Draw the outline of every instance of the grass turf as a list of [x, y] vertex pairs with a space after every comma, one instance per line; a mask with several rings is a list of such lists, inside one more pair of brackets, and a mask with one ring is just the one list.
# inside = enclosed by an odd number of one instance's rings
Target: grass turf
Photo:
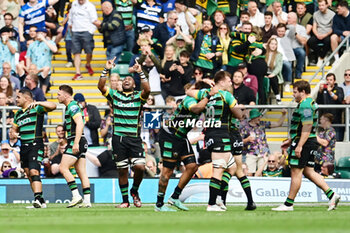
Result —
[[4, 204], [0, 206], [0, 232], [12, 233], [31, 232], [42, 232], [46, 233], [51, 232], [93, 232], [97, 233], [116, 232], [134, 232], [151, 233], [164, 232], [169, 233], [174, 232], [178, 233], [203, 232], [217, 233], [220, 232], [256, 232], [261, 233], [266, 232], [270, 233], [275, 232], [281, 233], [294, 232], [301, 232], [303, 233], [314, 232], [320, 233], [325, 232], [348, 232], [350, 228], [350, 206], [339, 206], [336, 211], [326, 212], [326, 205], [304, 206], [300, 206], [296, 205], [294, 212], [275, 212], [271, 211], [271, 206], [258, 206], [258, 209], [254, 211], [244, 211], [244, 206], [228, 206], [228, 211], [224, 212], [205, 212], [206, 206], [189, 206], [191, 211], [185, 212], [181, 211], [173, 212], [155, 212], [153, 205], [145, 206], [139, 209], [133, 207], [129, 209], [115, 209], [114, 205], [106, 204], [94, 204], [92, 209], [81, 209], [77, 208], [67, 209], [65, 204], [49, 204], [48, 209], [26, 209], [24, 204]]

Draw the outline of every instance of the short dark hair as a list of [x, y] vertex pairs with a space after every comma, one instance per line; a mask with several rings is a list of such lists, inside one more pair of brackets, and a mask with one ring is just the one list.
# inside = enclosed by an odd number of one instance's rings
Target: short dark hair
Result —
[[324, 1], [327, 5], [328, 4], [327, 0], [319, 0], [316, 2], [320, 3]]
[[287, 27], [286, 24], [282, 23], [279, 23], [276, 27], [276, 29], [284, 27], [282, 28], [285, 28], [287, 31]]
[[239, 70], [236, 71], [232, 74], [239, 73], [242, 75], [243, 78], [244, 76], [243, 72], [242, 72]]
[[250, 16], [249, 12], [246, 11], [242, 11], [240, 15], [240, 16], [244, 15], [248, 15], [250, 18]]
[[23, 95], [27, 95], [32, 99], [33, 99], [33, 95], [31, 91], [30, 90], [26, 88], [22, 88], [19, 92], [20, 93]]
[[195, 89], [199, 90], [202, 89], [206, 88], [210, 88], [211, 86], [205, 82], [201, 81], [199, 81], [195, 83]]
[[310, 94], [311, 92], [311, 90], [309, 82], [308, 82], [304, 80], [299, 80], [301, 81], [298, 81], [293, 84], [293, 88], [297, 88], [298, 92], [306, 91], [305, 92], [306, 94]]
[[242, 27], [245, 25], [250, 25], [253, 30], [253, 24], [252, 23], [248, 21], [244, 21], [243, 23], [242, 21]]
[[303, 2], [297, 2], [296, 6], [297, 5], [301, 5], [305, 7], [306, 7], [306, 4]]
[[4, 19], [6, 16], [10, 16], [12, 20], [14, 19], [13, 15], [10, 13], [8, 12], [4, 14]]
[[324, 115], [323, 113], [321, 117], [324, 117], [328, 119], [328, 121], [332, 123], [334, 119], [334, 118], [333, 114], [329, 113], [324, 113]]
[[184, 50], [182, 51], [181, 51], [179, 55], [180, 57], [184, 57], [189, 58], [190, 57], [190, 53], [188, 51]]
[[229, 72], [225, 71], [219, 71], [215, 74], [214, 78], [214, 82], [217, 83], [222, 80], [226, 78], [227, 76], [231, 78], [231, 74]]
[[67, 85], [64, 84], [64, 85], [59, 86], [59, 90], [60, 90], [64, 91], [72, 96], [73, 94], [73, 90], [71, 86]]
[[343, 0], [339, 2], [338, 1], [337, 8], [339, 6], [348, 8], [349, 6], [348, 2]]
[[334, 77], [334, 81], [336, 81], [336, 75], [333, 73], [329, 73], [326, 75], [326, 79], [329, 77], [333, 76]]
[[273, 17], [273, 13], [270, 11], [266, 11], [264, 14], [264, 16], [269, 16]]

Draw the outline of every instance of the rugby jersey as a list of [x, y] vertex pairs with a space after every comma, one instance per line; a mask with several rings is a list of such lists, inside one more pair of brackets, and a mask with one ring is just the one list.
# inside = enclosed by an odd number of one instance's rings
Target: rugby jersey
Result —
[[27, 35], [29, 33], [29, 29], [31, 26], [35, 26], [38, 28], [44, 28], [45, 26], [45, 13], [46, 9], [49, 5], [49, 0], [38, 0], [38, 2], [35, 6], [31, 6], [29, 2], [22, 6], [20, 12], [19, 17], [20, 17], [24, 19], [24, 31]]
[[129, 93], [117, 91], [110, 88], [109, 87], [104, 95], [112, 104], [113, 108], [113, 124], [114, 122], [113, 130], [113, 134], [118, 136], [122, 136], [139, 137], [141, 129], [141, 111], [143, 106], [147, 101], [141, 97], [141, 91], [134, 91]]
[[283, 177], [283, 169], [281, 168], [277, 169], [275, 171], [271, 171], [267, 169], [262, 172], [262, 176], [265, 177]]
[[303, 124], [312, 124], [312, 128], [310, 133], [309, 138], [315, 138], [316, 136], [316, 132], [318, 121], [318, 106], [315, 102], [311, 97], [307, 97], [299, 103], [297, 107], [293, 113], [292, 116], [290, 128], [290, 136], [292, 140], [302, 137], [301, 136]]
[[157, 3], [151, 7], [151, 6], [148, 5], [146, 1], [141, 2], [143, 3], [137, 3], [134, 8], [135, 8], [135, 12], [137, 21], [137, 28], [140, 29], [144, 26], [147, 25], [153, 30], [159, 23], [160, 21], [160, 17], [163, 17], [163, 13], [161, 5]]
[[17, 128], [18, 127], [22, 145], [25, 144], [33, 143], [36, 139], [43, 139], [42, 131], [43, 131], [44, 114], [47, 110], [45, 108], [39, 105], [35, 107], [30, 109], [21, 109], [17, 111], [14, 117], [14, 124]]
[[[194, 64], [197, 66], [202, 67], [208, 69], [214, 69], [213, 60], [214, 59], [216, 59], [216, 57], [213, 58], [209, 60], [210, 59], [207, 59], [205, 55], [213, 52], [212, 50], [212, 46], [216, 46], [216, 52], [223, 52], [223, 48], [219, 40], [214, 39], [213, 41], [211, 35], [204, 35], [198, 58], [195, 62]], [[211, 44], [214, 43], [216, 44]]]
[[77, 101], [73, 100], [66, 106], [65, 113], [65, 126], [67, 133], [67, 137], [68, 139], [74, 137], [76, 134], [76, 124], [74, 120], [77, 117], [82, 117], [84, 125], [85, 123], [85, 121], [83, 113]]
[[132, 24], [133, 10], [133, 3], [130, 1], [132, 0], [115, 0], [116, 10], [116, 11], [122, 15], [123, 21], [125, 26]]

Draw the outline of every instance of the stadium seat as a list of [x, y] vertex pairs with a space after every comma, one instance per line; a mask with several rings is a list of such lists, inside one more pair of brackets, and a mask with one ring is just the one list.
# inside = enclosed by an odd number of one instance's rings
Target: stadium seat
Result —
[[350, 173], [350, 156], [346, 156], [348, 157], [343, 157], [339, 158], [336, 164], [336, 170], [341, 171], [349, 171]]
[[347, 179], [349, 179], [350, 177], [350, 172], [348, 171], [335, 171], [340, 174], [340, 178]]
[[117, 64], [111, 71], [111, 73], [117, 73], [122, 77], [126, 77], [124, 76], [130, 75], [128, 70], [129, 66], [128, 64]]
[[119, 59], [118, 64], [129, 64], [131, 59], [133, 55], [131, 52], [127, 51], [123, 51]]

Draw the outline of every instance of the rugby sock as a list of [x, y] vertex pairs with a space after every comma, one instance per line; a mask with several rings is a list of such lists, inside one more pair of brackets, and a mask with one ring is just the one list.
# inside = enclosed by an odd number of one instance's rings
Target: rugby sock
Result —
[[136, 185], [134, 183], [130, 191], [130, 192], [134, 194], [138, 194], [139, 185]]
[[39, 200], [41, 203], [42, 193], [43, 192], [36, 192], [38, 193], [34, 193], [34, 198], [35, 200]]
[[253, 202], [253, 200], [251, 190], [250, 183], [247, 177], [246, 176], [242, 176], [244, 177], [239, 178], [239, 180], [244, 191], [247, 197], [248, 203], [248, 204], [252, 204]]
[[123, 185], [119, 185], [120, 187], [121, 192], [123, 201], [123, 203], [129, 203], [128, 196], [128, 183], [127, 183]]
[[226, 199], [229, 186], [229, 182], [232, 176], [231, 174], [226, 171], [223, 174], [222, 178], [221, 187], [221, 197], [224, 204], [226, 205]]
[[161, 192], [158, 192], [157, 199], [157, 201], [156, 206], [160, 208], [161, 207], [164, 205], [164, 197], [165, 193]]
[[284, 201], [284, 205], [289, 206], [287, 207], [292, 206], [293, 206], [294, 202], [294, 199], [287, 198], [285, 202]]
[[78, 189], [77, 190], [77, 185], [75, 181], [72, 181], [67, 183], [72, 193], [73, 197], [76, 197], [80, 195]]
[[325, 190], [325, 194], [329, 199], [329, 200], [333, 197], [334, 193], [332, 189], [330, 187], [326, 192]]
[[211, 205], [215, 205], [216, 203], [216, 199], [217, 197], [220, 193], [221, 183], [221, 181], [213, 177], [210, 179], [209, 188], [209, 200], [208, 204]]
[[84, 188], [83, 190], [84, 198], [84, 202], [86, 203], [90, 203], [91, 201], [90, 202], [90, 197], [91, 191], [89, 186], [88, 188]]
[[179, 195], [181, 194], [182, 190], [182, 189], [177, 186], [174, 191], [171, 197], [174, 199], [179, 199]]

